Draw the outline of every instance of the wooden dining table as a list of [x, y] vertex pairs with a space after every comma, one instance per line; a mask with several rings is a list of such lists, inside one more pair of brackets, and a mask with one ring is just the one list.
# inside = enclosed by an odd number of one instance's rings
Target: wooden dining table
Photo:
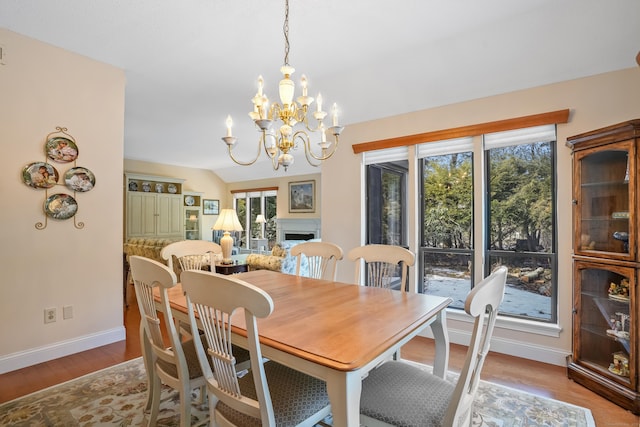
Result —
[[[273, 298], [274, 310], [268, 318], [258, 319], [259, 340], [264, 357], [326, 381], [333, 415], [333, 427], [359, 426], [359, 412], [361, 385], [368, 372], [384, 361], [392, 358], [401, 347], [428, 326], [432, 328], [436, 349], [433, 372], [444, 378], [448, 367], [449, 343], [445, 319], [446, 307], [453, 301], [449, 298], [301, 277], [267, 270], [256, 270], [232, 276], [265, 290]], [[188, 322], [186, 298], [179, 284], [168, 291], [171, 309], [176, 320]], [[240, 310], [232, 318], [234, 343], [241, 346], [247, 345], [244, 317]]]

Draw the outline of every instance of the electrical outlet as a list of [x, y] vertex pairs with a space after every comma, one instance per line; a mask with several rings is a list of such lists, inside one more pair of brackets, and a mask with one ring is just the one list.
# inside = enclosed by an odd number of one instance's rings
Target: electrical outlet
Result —
[[44, 323], [49, 323], [56, 322], [57, 318], [56, 308], [48, 308], [44, 310]]
[[73, 307], [71, 306], [64, 306], [63, 309], [63, 319], [65, 320], [73, 318]]

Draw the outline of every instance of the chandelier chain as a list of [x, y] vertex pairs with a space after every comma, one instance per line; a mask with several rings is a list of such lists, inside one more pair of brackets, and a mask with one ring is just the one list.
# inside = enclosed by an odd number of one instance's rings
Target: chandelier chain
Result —
[[288, 35], [289, 31], [289, 1], [285, 0], [285, 18], [283, 28], [285, 43], [285, 48], [284, 65], [289, 65], [289, 61], [288, 59], [290, 47]]

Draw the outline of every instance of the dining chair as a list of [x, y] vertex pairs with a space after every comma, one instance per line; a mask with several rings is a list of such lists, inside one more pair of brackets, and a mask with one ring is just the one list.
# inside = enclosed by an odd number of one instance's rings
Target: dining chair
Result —
[[456, 383], [449, 382], [424, 370], [419, 366], [403, 361], [388, 361], [371, 371], [363, 381], [360, 405], [361, 425], [366, 427], [398, 425], [411, 427], [446, 426], [471, 426], [473, 400], [479, 384], [482, 367], [489, 350], [499, 306], [503, 299], [506, 284], [507, 268], [503, 266], [496, 269], [470, 291], [465, 300], [465, 312], [474, 318], [474, 327], [464, 365]]
[[343, 258], [343, 252], [341, 248], [335, 244], [327, 242], [318, 242], [303, 242], [292, 247], [290, 251], [291, 255], [297, 257], [296, 266], [296, 275], [300, 275], [302, 260], [303, 256], [306, 257], [308, 264], [309, 277], [319, 279], [331, 280], [335, 281], [337, 274], [337, 262]]
[[[220, 245], [214, 242], [202, 240], [183, 240], [167, 245], [161, 252], [162, 258], [166, 260], [169, 268], [173, 268], [173, 259], [177, 259], [180, 268], [180, 272], [192, 270], [202, 270], [204, 266], [209, 263], [214, 264], [214, 256], [222, 253]], [[238, 370], [242, 371], [250, 368], [249, 363], [249, 354], [247, 350], [238, 347], [235, 352], [238, 359]], [[189, 324], [182, 321], [177, 321], [180, 338], [188, 337], [192, 337], [192, 330]]]
[[[204, 386], [206, 381], [198, 360], [193, 339], [184, 341], [180, 339], [170, 308], [167, 290], [177, 285], [176, 275], [170, 268], [161, 263], [151, 259], [139, 256], [130, 256], [131, 271], [141, 318], [141, 328], [140, 335], [142, 343], [144, 361], [149, 384], [149, 394], [146, 409], [151, 409], [148, 426], [156, 426], [159, 411], [161, 386], [162, 382], [178, 391], [180, 400], [180, 426], [190, 425], [191, 415], [191, 390]], [[168, 336], [168, 346], [163, 337], [161, 322], [163, 322]], [[153, 293], [159, 294], [160, 300], [157, 305]]]
[[[160, 257], [165, 260], [169, 268], [176, 273], [179, 281], [182, 270], [183, 271], [196, 269], [199, 270], [206, 266], [215, 263], [215, 254], [222, 254], [221, 246], [211, 241], [199, 240], [181, 240], [165, 246], [160, 252]], [[180, 337], [191, 337], [191, 331], [189, 325], [181, 321], [178, 321], [178, 328]], [[173, 264], [177, 261], [177, 265]]]
[[[301, 426], [313, 426], [331, 414], [325, 382], [280, 364], [263, 360], [259, 339], [257, 319], [267, 317], [274, 311], [273, 299], [264, 290], [231, 276], [225, 276], [203, 271], [187, 271], [182, 274], [182, 285], [185, 292], [191, 326], [195, 329], [198, 325], [196, 314], [206, 335], [205, 347], [200, 343], [196, 343], [197, 354], [206, 377], [209, 404], [210, 420], [218, 426], [235, 426], [239, 427], [260, 426], [274, 427]], [[250, 353], [251, 367], [250, 373], [240, 378], [234, 374], [235, 356], [231, 343], [234, 320], [232, 316], [239, 309], [238, 315], [243, 315], [246, 326], [247, 345]], [[215, 376], [209, 367], [211, 362]]]
[[[199, 259], [192, 255], [201, 255], [199, 263], [201, 264], [199, 268], [206, 262], [215, 263], [215, 256], [222, 253], [221, 246], [214, 242], [203, 240], [183, 240], [169, 244], [162, 249], [160, 253], [161, 258], [165, 260], [169, 268], [177, 272], [192, 268], [182, 268], [182, 263], [180, 259], [188, 255], [190, 259], [185, 259], [184, 263], [194, 264]], [[174, 268], [174, 257], [178, 259], [180, 269]]]
[[[355, 283], [359, 284], [365, 279], [365, 286], [388, 288], [396, 288], [398, 285], [400, 290], [408, 292], [408, 275], [409, 267], [415, 264], [415, 254], [409, 250], [399, 246], [378, 244], [369, 244], [353, 248], [348, 254], [348, 258], [352, 261], [356, 261], [355, 274]], [[366, 268], [366, 276], [362, 278], [362, 271], [361, 266], [363, 260]], [[397, 281], [397, 269], [400, 268], [400, 282]]]

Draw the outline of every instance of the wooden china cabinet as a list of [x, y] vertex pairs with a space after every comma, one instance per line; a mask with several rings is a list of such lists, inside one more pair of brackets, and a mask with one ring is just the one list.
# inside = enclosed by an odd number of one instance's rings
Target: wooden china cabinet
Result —
[[639, 361], [638, 354], [639, 326], [638, 283], [640, 264], [638, 245], [639, 214], [637, 193], [640, 189], [638, 182], [638, 172], [640, 149], [640, 118], [567, 138], [567, 144], [573, 151], [573, 219], [574, 223], [573, 262], [574, 269], [573, 330], [573, 353], [568, 368], [568, 377], [636, 414], [640, 413]]

